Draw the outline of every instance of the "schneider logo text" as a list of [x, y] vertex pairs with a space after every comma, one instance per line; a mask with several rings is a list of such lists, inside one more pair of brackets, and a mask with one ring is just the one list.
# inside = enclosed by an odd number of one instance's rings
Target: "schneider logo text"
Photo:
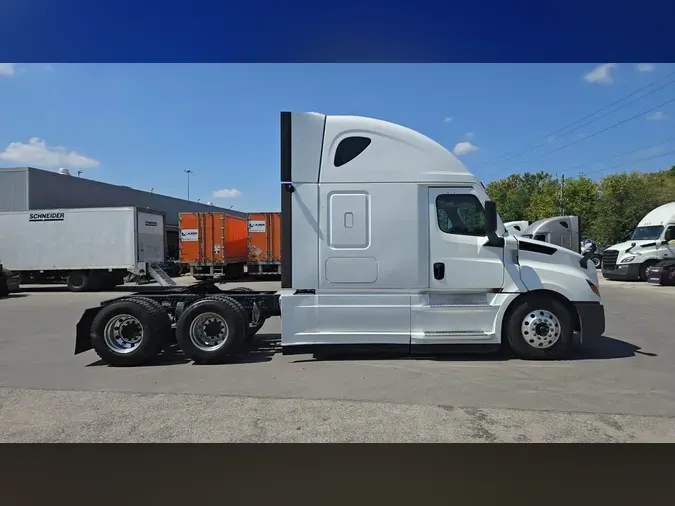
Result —
[[29, 221], [33, 222], [34, 221], [63, 221], [65, 215], [61, 212], [57, 212], [55, 213], [33, 213], [29, 214]]

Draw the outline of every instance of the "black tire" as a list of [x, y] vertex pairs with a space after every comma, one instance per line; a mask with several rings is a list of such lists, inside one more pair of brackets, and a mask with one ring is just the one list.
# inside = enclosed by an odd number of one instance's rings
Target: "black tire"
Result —
[[178, 286], [176, 287], [166, 287], [162, 290], [166, 293], [183, 293], [187, 290], [185, 289], [187, 288]]
[[226, 292], [244, 292], [251, 293], [255, 292], [255, 290], [251, 288], [247, 287], [237, 287], [235, 288], [226, 290]]
[[655, 266], [658, 262], [654, 260], [650, 260], [645, 262], [640, 266], [639, 277], [639, 281], [646, 281], [648, 277], [647, 275], [647, 271], [650, 267]]
[[[256, 324], [252, 323], [254, 322], [249, 322], [248, 329], [247, 338], [250, 339], [262, 328], [265, 322], [264, 317]], [[228, 292], [237, 292], [254, 293], [255, 291], [254, 289], [247, 287], [238, 287], [225, 291]]]
[[[204, 298], [191, 305], [183, 312], [176, 325], [176, 339], [179, 346], [187, 357], [198, 363], [209, 364], [222, 362], [227, 356], [239, 349], [247, 335], [248, 322], [244, 308], [235, 300], [226, 296], [213, 295]], [[227, 329], [227, 335], [222, 342], [210, 348], [205, 345], [199, 346], [193, 339], [191, 335], [191, 327], [194, 321], [205, 313], [213, 313], [221, 318], [220, 324], [226, 323]]]
[[84, 292], [89, 290], [91, 285], [89, 277], [87, 273], [79, 271], [71, 272], [68, 276], [66, 282], [68, 290], [72, 292]]
[[601, 269], [602, 265], [602, 257], [597, 255], [593, 255], [595, 256], [591, 257], [591, 260], [597, 269]]
[[[565, 358], [574, 347], [574, 317], [565, 305], [553, 298], [545, 295], [527, 297], [516, 303], [515, 307], [507, 313], [505, 322], [503, 326], [506, 336], [506, 340], [516, 355], [523, 359], [530, 360], [557, 360]], [[555, 321], [548, 319], [546, 313], [550, 313], [558, 319], [560, 329], [557, 340], [547, 348], [547, 338], [534, 334], [532, 339], [526, 339], [525, 332], [531, 332], [522, 330], [520, 326], [525, 326], [524, 321], [540, 317], [549, 321]], [[540, 315], [536, 312], [545, 313]], [[554, 329], [554, 325], [549, 328]]]
[[[171, 336], [171, 321], [167, 312], [157, 301], [147, 298], [135, 296], [118, 300], [102, 308], [93, 320], [90, 333], [92, 346], [99, 357], [105, 362], [113, 366], [121, 367], [142, 365], [160, 352], [164, 343]], [[132, 351], [125, 353], [113, 349], [108, 343], [105, 336], [106, 325], [115, 317], [120, 315], [129, 315], [133, 317], [140, 323], [143, 332], [141, 340], [137, 347]]]
[[261, 318], [261, 320], [256, 324], [250, 323], [248, 329], [248, 336], [247, 334], [248, 339], [251, 339], [263, 326], [265, 322], [265, 318]]

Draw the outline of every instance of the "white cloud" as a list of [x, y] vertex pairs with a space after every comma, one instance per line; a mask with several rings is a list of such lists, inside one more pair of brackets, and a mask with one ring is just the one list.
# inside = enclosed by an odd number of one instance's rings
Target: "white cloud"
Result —
[[17, 64], [11, 63], [0, 63], [0, 76], [7, 76], [12, 77], [15, 73], [15, 65]]
[[613, 69], [618, 66], [614, 63], [607, 63], [598, 66], [584, 76], [585, 80], [590, 83], [607, 84], [611, 84], [614, 82], [611, 73]]
[[476, 152], [480, 149], [468, 141], [463, 141], [456, 144], [453, 150], [454, 155], [460, 156]]
[[655, 65], [650, 63], [639, 63], [637, 64], [636, 65], [636, 70], [640, 72], [649, 72], [654, 70], [655, 69]]
[[448, 123], [453, 121], [454, 118], [449, 116], [444, 118], [444, 122]]
[[464, 138], [468, 140], [469, 139], [473, 138], [474, 134], [474, 132], [467, 132], [466, 134], [465, 132]]
[[224, 199], [237, 198], [243, 194], [239, 190], [232, 188], [234, 189], [224, 189], [218, 190], [213, 192], [213, 198], [220, 198]]
[[99, 161], [80, 154], [75, 151], [68, 151], [65, 147], [57, 146], [50, 146], [46, 145], [45, 141], [36, 137], [31, 137], [27, 143], [17, 142], [10, 143], [4, 151], [0, 153], [0, 161], [9, 162], [19, 165], [23, 164], [28, 165], [35, 165], [45, 167], [95, 168], [101, 165]]
[[649, 120], [663, 120], [667, 118], [667, 116], [664, 112], [660, 111], [657, 111], [646, 118]]

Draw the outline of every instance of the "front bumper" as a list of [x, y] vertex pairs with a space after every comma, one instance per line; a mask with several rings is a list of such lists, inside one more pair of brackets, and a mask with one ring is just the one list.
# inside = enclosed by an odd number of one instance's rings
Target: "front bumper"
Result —
[[619, 264], [613, 269], [606, 269], [603, 264], [602, 270], [602, 274], [605, 279], [625, 281], [637, 281], [640, 277], [640, 264]]
[[579, 317], [581, 330], [581, 337], [583, 340], [596, 338], [602, 336], [605, 330], [605, 317], [604, 306], [599, 302], [576, 302], [574, 306]]

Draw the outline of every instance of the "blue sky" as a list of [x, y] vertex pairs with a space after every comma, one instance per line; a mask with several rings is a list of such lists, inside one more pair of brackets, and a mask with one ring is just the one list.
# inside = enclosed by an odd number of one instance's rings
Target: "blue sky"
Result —
[[[33, 166], [53, 170], [64, 167], [85, 177], [186, 198], [187, 189], [185, 169], [191, 169], [191, 198], [249, 212], [279, 209], [279, 110], [294, 110], [379, 117], [420, 131], [452, 150], [456, 149], [464, 163], [486, 183], [515, 172], [544, 170], [573, 176], [582, 171], [596, 177], [623, 169], [656, 170], [675, 164], [675, 101], [675, 85], [670, 85], [559, 139], [547, 135], [655, 81], [661, 81], [618, 106], [674, 80], [675, 64], [615, 64], [258, 64], [0, 64], [0, 166]], [[587, 139], [582, 138], [635, 116], [632, 120]], [[506, 161], [504, 154], [525, 150], [525, 154]]]

